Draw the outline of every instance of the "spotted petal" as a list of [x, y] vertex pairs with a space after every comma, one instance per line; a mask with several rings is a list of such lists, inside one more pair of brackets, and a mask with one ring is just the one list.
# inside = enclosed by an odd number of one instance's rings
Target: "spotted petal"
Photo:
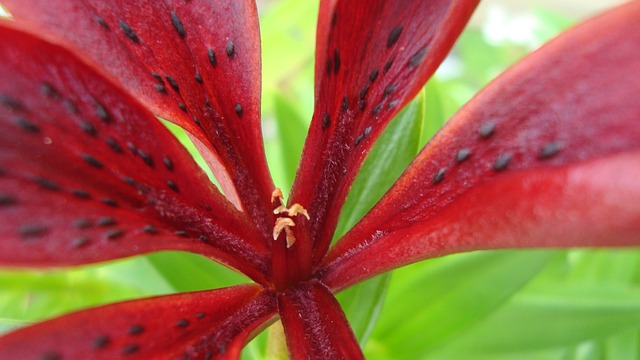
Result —
[[56, 35], [70, 42], [84, 55], [103, 66], [125, 88], [150, 108], [155, 114], [178, 124], [189, 131], [199, 142], [229, 198], [239, 206], [243, 205], [256, 221], [260, 219], [265, 235], [273, 224], [266, 224], [273, 186], [267, 169], [260, 126], [260, 55], [259, 32], [255, 2], [250, 0], [196, 1], [173, 0], [165, 1], [148, 0], [86, 1], [64, 0], [3, 0], [5, 5], [14, 18], [34, 29], [34, 33]]
[[266, 250], [251, 222], [224, 199], [182, 147], [163, 125], [132, 98], [91, 67], [77, 59], [71, 52], [16, 29], [10, 22], [2, 22], [0, 29], [0, 73], [2, 77], [0, 84], [0, 237], [0, 263], [7, 265], [30, 265], [45, 266], [87, 263], [165, 249], [185, 250], [199, 253], [228, 264], [259, 280], [267, 273]]
[[244, 285], [230, 288], [165, 296], [119, 303], [83, 311], [64, 316], [13, 332], [0, 338], [0, 354], [8, 359], [113, 359], [125, 356], [129, 359], [171, 358], [206, 359], [237, 359], [242, 348], [255, 332], [265, 327], [265, 322], [274, 317], [277, 308], [275, 296], [262, 291], [257, 285]]
[[278, 295], [278, 301], [280, 313], [284, 328], [290, 355], [294, 360], [303, 359], [323, 359], [327, 360], [340, 359], [364, 359], [357, 341], [338, 302], [324, 285], [317, 282], [312, 282], [301, 284]]
[[317, 35], [315, 112], [292, 193], [290, 203], [299, 203], [307, 208], [311, 216], [310, 237], [315, 242], [314, 259], [319, 260], [328, 247], [347, 193], [356, 174], [374, 141], [393, 116], [417, 93], [447, 54], [477, 4], [477, 0], [399, 1], [378, 0], [372, 1], [326, 0], [321, 2], [320, 16]]
[[331, 252], [326, 260], [325, 279], [333, 289], [341, 288], [367, 277], [418, 260], [451, 253], [479, 249], [531, 247], [608, 246], [640, 245], [640, 105], [636, 95], [640, 88], [640, 16], [640, 2], [633, 2], [575, 28], [535, 53], [499, 78], [461, 110], [427, 146], [388, 194]]

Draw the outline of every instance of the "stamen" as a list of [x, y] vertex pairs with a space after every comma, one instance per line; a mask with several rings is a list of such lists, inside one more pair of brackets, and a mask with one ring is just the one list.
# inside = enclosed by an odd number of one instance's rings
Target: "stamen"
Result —
[[273, 239], [276, 240], [279, 236], [283, 230], [289, 230], [290, 233], [290, 231], [289, 227], [291, 227], [295, 226], [295, 222], [292, 219], [283, 217], [280, 217], [276, 219], [275, 225], [273, 231]]

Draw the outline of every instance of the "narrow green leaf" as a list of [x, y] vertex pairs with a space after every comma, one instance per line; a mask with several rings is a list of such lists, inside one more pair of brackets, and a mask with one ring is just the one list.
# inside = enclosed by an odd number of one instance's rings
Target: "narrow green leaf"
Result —
[[[276, 180], [284, 189], [289, 189], [292, 185], [304, 143], [305, 138], [304, 135], [308, 128], [307, 124], [301, 116], [295, 106], [288, 101], [287, 99], [280, 95], [274, 95], [275, 105], [275, 117], [282, 149], [282, 173], [280, 181]], [[274, 171], [274, 166], [270, 166], [274, 177], [276, 177], [278, 171]]]
[[142, 256], [126, 260], [65, 270], [45, 271], [37, 271], [17, 270], [0, 272], [0, 288], [4, 289], [0, 295], [0, 327], [7, 328], [21, 326], [36, 321], [76, 310], [114, 302], [168, 293], [173, 291], [168, 285], [154, 270]]
[[172, 287], [176, 291], [180, 292], [204, 290], [229, 286], [249, 282], [248, 278], [226, 267], [201, 256], [192, 253], [167, 251], [169, 252], [164, 252], [154, 253], [147, 256], [150, 262]]
[[572, 346], [589, 339], [606, 337], [625, 331], [640, 329], [640, 288], [602, 282], [589, 284], [581, 283], [550, 284], [543, 290], [539, 285], [529, 291], [523, 291], [472, 329], [455, 340], [450, 348], [461, 352], [502, 353], [551, 349], [563, 346]]
[[[424, 120], [425, 98], [423, 90], [390, 124], [371, 151], [355, 181], [345, 205], [337, 228], [336, 235], [342, 235], [364, 216], [383, 195], [416, 155], [420, 141], [422, 124]], [[390, 276], [390, 274], [385, 274], [355, 286], [338, 295], [338, 299], [342, 305], [353, 329], [361, 344], [366, 343], [381, 310]]]
[[393, 358], [415, 359], [450, 341], [494, 311], [535, 276], [555, 254], [550, 251], [496, 251], [461, 254], [430, 260], [395, 271], [389, 291], [386, 304], [371, 340], [376, 346], [370, 349], [365, 347], [366, 354], [381, 353], [394, 354]]

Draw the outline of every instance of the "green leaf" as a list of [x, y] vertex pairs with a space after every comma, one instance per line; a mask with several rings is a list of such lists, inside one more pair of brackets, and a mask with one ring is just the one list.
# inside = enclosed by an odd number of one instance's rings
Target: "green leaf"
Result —
[[176, 291], [181, 292], [211, 289], [230, 286], [251, 281], [244, 276], [224, 266], [202, 256], [190, 253], [168, 251], [147, 255], [150, 262], [156, 269], [172, 287]]
[[555, 254], [550, 251], [490, 251], [461, 254], [430, 260], [395, 271], [393, 280], [388, 293], [386, 304], [372, 338], [365, 349], [367, 355], [379, 358], [389, 357], [411, 359], [419, 358], [457, 337], [459, 333], [469, 328], [490, 314], [533, 278]]
[[65, 270], [47, 271], [37, 271], [17, 270], [0, 272], [0, 287], [3, 291], [0, 295], [0, 328], [8, 329], [14, 327], [26, 325], [32, 322], [84, 308], [126, 300], [168, 293], [172, 290], [147, 262], [143, 256], [120, 261]]
[[523, 291], [468, 332], [457, 338], [450, 348], [462, 353], [473, 352], [489, 354], [542, 350], [574, 345], [589, 339], [606, 337], [615, 334], [640, 328], [640, 288], [602, 282], [589, 284], [583, 283], [548, 284], [544, 289], [539, 286], [529, 291]]
[[[422, 124], [424, 120], [425, 98], [423, 90], [389, 125], [372, 149], [356, 179], [343, 209], [337, 229], [336, 235], [341, 236], [366, 214], [391, 186], [415, 156], [419, 147]], [[381, 309], [389, 279], [391, 274], [385, 274], [353, 287], [338, 295], [338, 299], [341, 303], [346, 313], [354, 332], [362, 344], [366, 342]]]
[[[271, 161], [270, 168], [275, 181], [280, 184], [285, 189], [289, 189], [292, 185], [304, 143], [306, 133], [308, 126], [294, 105], [281, 95], [275, 95], [275, 116], [281, 148], [282, 166], [281, 172], [274, 165]], [[281, 173], [279, 181], [277, 178]]]

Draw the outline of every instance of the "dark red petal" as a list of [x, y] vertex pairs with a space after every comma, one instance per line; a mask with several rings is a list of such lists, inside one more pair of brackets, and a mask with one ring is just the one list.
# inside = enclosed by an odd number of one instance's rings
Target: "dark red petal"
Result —
[[608, 246], [640, 245], [640, 131], [640, 104], [636, 95], [640, 89], [640, 15], [640, 2], [633, 2], [574, 29], [537, 52], [502, 76], [463, 108], [427, 146], [388, 194], [331, 252], [327, 260], [326, 279], [332, 288], [340, 288], [380, 272], [422, 259], [450, 253], [478, 249], [525, 247]]
[[228, 264], [261, 281], [269, 266], [265, 248], [256, 230], [247, 219], [225, 200], [183, 148], [164, 126], [132, 98], [68, 51], [54, 44], [45, 42], [12, 27], [12, 23], [4, 22], [0, 32], [0, 127], [0, 263], [7, 265], [66, 265], [99, 261], [164, 249], [185, 250], [200, 253]]
[[374, 1], [345, 1], [326, 0], [321, 3], [317, 40], [316, 69], [316, 97], [315, 112], [290, 200], [307, 208], [311, 217], [310, 234], [315, 244], [314, 257], [317, 262], [329, 246], [342, 205], [355, 176], [372, 144], [390, 120], [421, 88], [447, 54], [477, 4], [477, 0], [401, 1], [378, 0]]
[[260, 122], [260, 50], [258, 20], [254, 0], [193, 1], [176, 0], [160, 1], [151, 0], [85, 1], [55, 0], [10, 0], [2, 2], [15, 18], [33, 28], [34, 32], [63, 38], [79, 48], [81, 53], [100, 64], [137, 98], [150, 107], [155, 114], [182, 126], [208, 146], [208, 157], [216, 174], [224, 185], [236, 184], [225, 189], [231, 199], [240, 198], [243, 205], [256, 221], [262, 221], [265, 235], [274, 224], [265, 222], [271, 208], [270, 195], [274, 187], [269, 176], [264, 153]]
[[364, 359], [357, 341], [339, 304], [328, 289], [319, 282], [308, 282], [287, 290], [278, 295], [278, 304], [281, 318], [284, 328], [288, 347], [291, 358], [295, 360], [302, 359], [321, 359], [325, 360], [340, 359]]
[[275, 296], [262, 290], [257, 285], [245, 285], [229, 288], [165, 296], [114, 304], [78, 312], [15, 331], [0, 338], [0, 354], [7, 359], [112, 359], [121, 358], [134, 359], [177, 358], [200, 359], [237, 359], [245, 343], [275, 315], [277, 310]]

